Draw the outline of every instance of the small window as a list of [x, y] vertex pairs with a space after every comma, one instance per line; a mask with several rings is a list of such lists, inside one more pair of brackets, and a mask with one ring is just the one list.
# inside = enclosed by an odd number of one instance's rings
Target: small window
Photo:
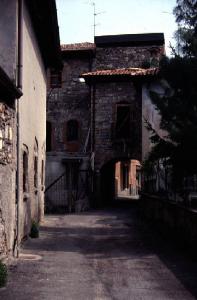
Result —
[[50, 72], [50, 87], [53, 88], [61, 88], [62, 78], [62, 74], [61, 70], [51, 69]]
[[124, 139], [130, 137], [130, 125], [131, 127], [130, 121], [131, 113], [130, 106], [125, 104], [119, 104], [121, 105], [117, 105], [116, 120], [116, 129], [115, 127], [116, 134], [116, 138]]
[[69, 120], [67, 123], [67, 141], [71, 142], [72, 141], [77, 141], [79, 137], [78, 138], [79, 133], [78, 130], [79, 132], [78, 127], [78, 122], [75, 120]]
[[42, 160], [41, 165], [41, 184], [43, 188], [44, 182], [44, 160]]
[[23, 193], [27, 193], [28, 191], [28, 155], [26, 151], [23, 151]]
[[37, 190], [38, 184], [38, 157], [36, 156], [34, 156], [34, 188], [36, 188]]
[[35, 193], [37, 193], [38, 183], [38, 142], [36, 138], [35, 137], [34, 153], [34, 159], [33, 157], [34, 161], [34, 183]]
[[46, 127], [46, 151], [48, 152], [52, 150], [51, 143], [52, 145], [52, 127], [51, 122], [48, 122], [47, 120]]

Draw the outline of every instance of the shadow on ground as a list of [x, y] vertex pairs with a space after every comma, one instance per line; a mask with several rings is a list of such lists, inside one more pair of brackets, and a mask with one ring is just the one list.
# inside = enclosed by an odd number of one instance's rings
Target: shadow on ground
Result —
[[[36, 241], [31, 241], [26, 245], [26, 249], [33, 249], [38, 252], [49, 251], [77, 252], [85, 255], [89, 260], [94, 259], [100, 260], [108, 258], [122, 260], [138, 260], [142, 259], [146, 261], [146, 258], [156, 254], [166, 266], [193, 296], [197, 297], [197, 259], [190, 257], [188, 252], [181, 249], [172, 240], [164, 239], [153, 225], [147, 223], [143, 220], [138, 207], [138, 203], [127, 204], [126, 202], [122, 207], [119, 202], [116, 207], [110, 208], [104, 210], [94, 211], [71, 215], [69, 215], [68, 222], [65, 226], [61, 226], [62, 220], [66, 216], [48, 216], [49, 226], [41, 226], [41, 238]], [[83, 219], [94, 216], [94, 215], [99, 219], [93, 224], [87, 223], [83, 223]], [[53, 218], [57, 218], [55, 227], [50, 225], [50, 219], [53, 220]], [[155, 268], [156, 276], [161, 276], [159, 269]], [[147, 268], [151, 267], [147, 261]]]

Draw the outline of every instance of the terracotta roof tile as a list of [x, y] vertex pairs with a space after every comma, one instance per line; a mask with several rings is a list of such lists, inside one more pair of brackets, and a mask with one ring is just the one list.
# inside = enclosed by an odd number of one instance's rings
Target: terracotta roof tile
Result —
[[62, 44], [61, 46], [61, 50], [64, 51], [72, 51], [87, 50], [94, 50], [95, 48], [95, 44], [93, 43], [86, 42], [82, 43], [68, 44]]
[[132, 76], [139, 76], [156, 75], [158, 72], [158, 68], [151, 68], [147, 69], [139, 68], [124, 68], [120, 69], [102, 70], [93, 71], [93, 72], [84, 73], [80, 76], [86, 78], [86, 77], [103, 76], [119, 76], [123, 75]]

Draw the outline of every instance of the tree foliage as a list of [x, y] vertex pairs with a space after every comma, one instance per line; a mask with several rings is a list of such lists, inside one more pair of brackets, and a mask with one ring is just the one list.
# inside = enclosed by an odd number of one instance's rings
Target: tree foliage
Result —
[[160, 126], [166, 133], [166, 137], [160, 137], [148, 122], [146, 124], [151, 134], [151, 140], [154, 145], [149, 155], [149, 161], [155, 161], [161, 158], [166, 158], [168, 163], [173, 167], [174, 179], [179, 182], [186, 176], [197, 173], [197, 0], [177, 0], [177, 4], [174, 9], [174, 13], [179, 26], [179, 39], [181, 39], [180, 46], [183, 54], [182, 56], [175, 52], [174, 57], [170, 58], [165, 57], [161, 60], [159, 75], [163, 79], [168, 83], [169, 88], [166, 88], [163, 96], [151, 91], [151, 99], [161, 117]]
[[177, 4], [173, 11], [176, 18], [176, 20], [178, 24], [178, 29], [176, 33], [176, 37], [178, 45], [178, 49], [184, 54], [182, 55], [191, 56], [197, 56], [197, 0], [177, 0]]
[[161, 63], [160, 74], [161, 78], [164, 78], [169, 83], [170, 88], [166, 90], [163, 96], [159, 95], [155, 92], [151, 92], [151, 99], [161, 117], [160, 126], [166, 133], [165, 137], [161, 138], [155, 130], [148, 124], [151, 135], [151, 140], [154, 146], [148, 158], [155, 160], [164, 157], [169, 158], [169, 163], [174, 167], [175, 173], [185, 175], [197, 172], [197, 75], [197, 61], [195, 58], [177, 57], [179, 56], [169, 59], [165, 58]]

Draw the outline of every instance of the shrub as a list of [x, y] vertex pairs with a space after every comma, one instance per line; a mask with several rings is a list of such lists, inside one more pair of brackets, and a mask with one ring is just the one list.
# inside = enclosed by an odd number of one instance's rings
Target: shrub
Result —
[[36, 221], [32, 221], [31, 229], [30, 233], [30, 237], [33, 238], [38, 238], [39, 236], [39, 225]]
[[6, 285], [7, 279], [7, 266], [0, 261], [0, 288]]

